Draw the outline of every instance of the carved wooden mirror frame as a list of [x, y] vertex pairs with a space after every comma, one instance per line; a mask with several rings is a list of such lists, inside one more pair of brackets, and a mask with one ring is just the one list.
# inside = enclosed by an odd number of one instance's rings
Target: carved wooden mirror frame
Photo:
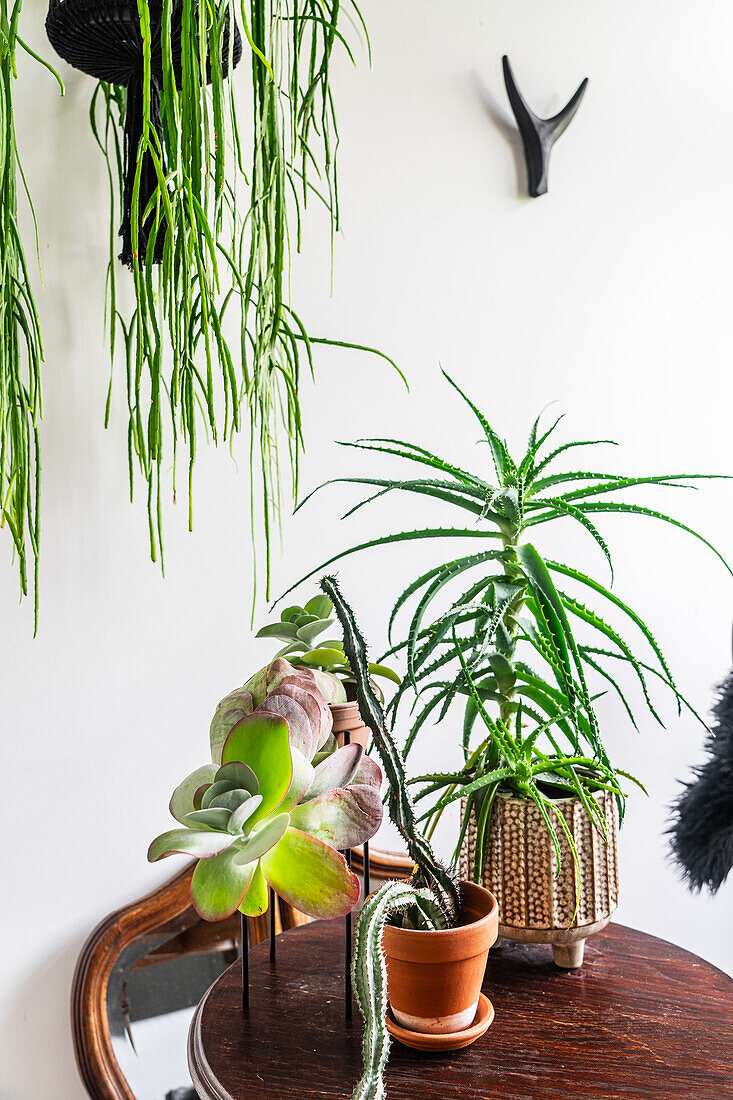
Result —
[[[239, 915], [217, 924], [209, 924], [199, 917], [190, 903], [190, 880], [194, 868], [192, 863], [154, 891], [109, 915], [90, 935], [77, 961], [72, 987], [71, 1008], [72, 1033], [77, 1065], [84, 1085], [92, 1100], [137, 1100], [125, 1076], [114, 1051], [108, 1013], [108, 985], [116, 963], [127, 947], [148, 937], [151, 941], [151, 955], [165, 956], [215, 950], [222, 951], [227, 962], [236, 960], [239, 950]], [[409, 877], [413, 866], [406, 855], [372, 849], [370, 856], [372, 881]], [[308, 918], [277, 898], [276, 932], [308, 922]], [[254, 946], [269, 937], [269, 921], [266, 915], [249, 921], [250, 944]], [[353, 868], [358, 874], [362, 869], [361, 849], [353, 851]], [[167, 936], [165, 943], [159, 946], [161, 935]]]

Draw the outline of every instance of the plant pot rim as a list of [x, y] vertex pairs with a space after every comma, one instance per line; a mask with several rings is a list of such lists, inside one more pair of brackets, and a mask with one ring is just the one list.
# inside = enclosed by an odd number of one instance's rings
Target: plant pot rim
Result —
[[405, 942], [427, 935], [435, 938], [439, 941], [446, 944], [466, 933], [468, 929], [474, 930], [483, 928], [498, 920], [498, 903], [496, 897], [485, 887], [467, 880], [460, 880], [461, 894], [468, 887], [477, 900], [481, 898], [490, 899], [490, 906], [487, 912], [477, 919], [446, 929], [406, 929], [389, 925], [385, 925], [385, 932], [389, 931], [389, 935], [396, 935]]
[[[529, 804], [536, 805], [531, 798], [497, 791], [495, 798], [508, 802], [519, 804]], [[582, 800], [578, 797], [574, 795], [550, 799], [555, 806], [575, 804], [582, 805]], [[597, 799], [605, 795], [612, 795], [612, 792], [602, 790], [598, 790], [593, 792], [588, 792], [591, 798]]]

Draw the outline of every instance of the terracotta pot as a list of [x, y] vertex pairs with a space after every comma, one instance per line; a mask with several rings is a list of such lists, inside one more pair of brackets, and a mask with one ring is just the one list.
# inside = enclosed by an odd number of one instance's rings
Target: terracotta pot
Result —
[[[605, 927], [618, 904], [617, 817], [615, 799], [610, 793], [601, 791], [594, 796], [605, 814], [609, 843], [592, 827], [588, 813], [578, 799], [570, 798], [554, 800], [554, 804], [564, 817], [578, 853], [580, 866], [580, 891], [577, 897], [574, 863], [564, 832], [556, 825], [561, 851], [561, 869], [558, 875], [554, 845], [536, 805], [531, 801], [498, 794], [492, 810], [488, 855], [482, 878], [482, 884], [496, 896], [499, 909], [499, 935], [514, 941], [552, 944], [555, 964], [566, 969], [577, 968], [582, 964], [586, 938]], [[460, 874], [473, 878], [476, 823], [472, 814], [459, 863]]]
[[345, 743], [345, 732], [349, 731], [351, 742], [360, 744], [366, 753], [371, 735], [369, 730], [362, 720], [359, 711], [357, 701], [349, 701], [345, 703], [329, 704], [333, 717], [333, 731], [339, 748]]
[[489, 950], [497, 938], [498, 908], [496, 900], [488, 890], [469, 882], [461, 882], [462, 909], [460, 926], [451, 929], [438, 931], [411, 930], [385, 926], [382, 942], [388, 970], [388, 995], [392, 1013], [398, 1024], [412, 1031], [435, 1034], [453, 1033], [469, 1027], [475, 1018]]

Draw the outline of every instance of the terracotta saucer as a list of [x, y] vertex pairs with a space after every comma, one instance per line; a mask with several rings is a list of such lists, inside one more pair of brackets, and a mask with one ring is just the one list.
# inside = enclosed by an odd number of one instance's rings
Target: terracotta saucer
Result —
[[395, 1021], [389, 1007], [386, 1016], [386, 1026], [390, 1035], [404, 1045], [417, 1050], [438, 1052], [458, 1050], [472, 1044], [486, 1032], [494, 1019], [494, 1009], [492, 1004], [482, 992], [479, 997], [477, 1012], [473, 1022], [468, 1028], [453, 1033], [431, 1034], [413, 1031], [403, 1028]]

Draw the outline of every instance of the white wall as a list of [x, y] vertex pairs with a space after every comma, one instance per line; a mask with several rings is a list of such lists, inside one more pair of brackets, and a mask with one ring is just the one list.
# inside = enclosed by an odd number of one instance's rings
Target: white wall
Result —
[[[316, 218], [294, 278], [298, 307], [313, 331], [377, 344], [395, 356], [410, 375], [411, 395], [379, 361], [328, 351], [319, 356], [317, 388], [304, 387], [309, 447], [302, 481], [307, 488], [335, 472], [386, 468], [335, 448], [333, 438], [401, 434], [475, 465], [488, 461], [471, 421], [439, 376], [438, 363], [452, 371], [518, 446], [540, 406], [556, 399], [574, 435], [613, 437], [624, 443], [611, 460], [626, 471], [731, 470], [730, 409], [733, 206], [730, 195], [733, 10], [723, 0], [598, 4], [577, 0], [472, 0], [363, 0], [374, 51], [374, 67], [339, 65], [343, 231], [337, 245], [335, 292], [329, 297], [325, 226]], [[162, 880], [172, 867], [148, 867], [145, 845], [166, 823], [166, 801], [173, 783], [205, 757], [207, 724], [216, 700], [266, 660], [268, 647], [252, 641], [245, 447], [238, 471], [226, 453], [202, 454], [197, 472], [196, 533], [185, 533], [185, 509], [167, 507], [167, 579], [147, 559], [144, 502], [126, 500], [124, 391], [117, 376], [111, 429], [102, 429], [107, 370], [101, 319], [106, 253], [107, 185], [85, 120], [91, 82], [69, 69], [63, 103], [46, 74], [23, 61], [17, 96], [19, 138], [39, 217], [45, 288], [39, 299], [46, 342], [41, 620], [34, 642], [31, 604], [19, 605], [5, 535], [0, 550], [0, 713], [4, 750], [3, 980], [0, 989], [0, 1097], [4, 1100], [81, 1100], [66, 1019], [71, 970], [86, 933], [107, 912]], [[670, 939], [733, 971], [730, 883], [716, 899], [689, 897], [668, 865], [663, 829], [675, 782], [700, 755], [701, 730], [662, 699], [667, 731], [648, 722], [637, 736], [612, 699], [599, 705], [613, 757], [644, 779], [651, 796], [633, 798], [623, 834], [623, 921]], [[611, 516], [602, 524], [617, 558], [617, 589], [652, 622], [685, 691], [703, 712], [729, 663], [733, 582], [705, 549], [664, 527]], [[554, 153], [549, 196], [531, 202], [518, 193], [517, 154], [502, 129], [507, 110], [499, 60], [510, 54], [521, 86], [541, 114], [557, 110], [587, 73], [591, 84], [577, 119]], [[354, 495], [332, 489], [285, 526], [286, 543], [276, 588], [358, 536], [428, 519], [429, 508], [394, 500], [341, 526], [336, 520]], [[343, 564], [342, 582], [379, 650], [389, 603], [429, 552], [402, 551]], [[701, 492], [673, 495], [676, 510], [733, 556], [731, 489], [713, 482]], [[453, 730], [447, 725], [424, 736], [415, 760], [421, 768], [449, 759]], [[558, 533], [577, 560], [603, 570], [596, 548], [570, 527]], [[41, 0], [30, 0], [24, 12], [25, 36], [45, 53]]]

